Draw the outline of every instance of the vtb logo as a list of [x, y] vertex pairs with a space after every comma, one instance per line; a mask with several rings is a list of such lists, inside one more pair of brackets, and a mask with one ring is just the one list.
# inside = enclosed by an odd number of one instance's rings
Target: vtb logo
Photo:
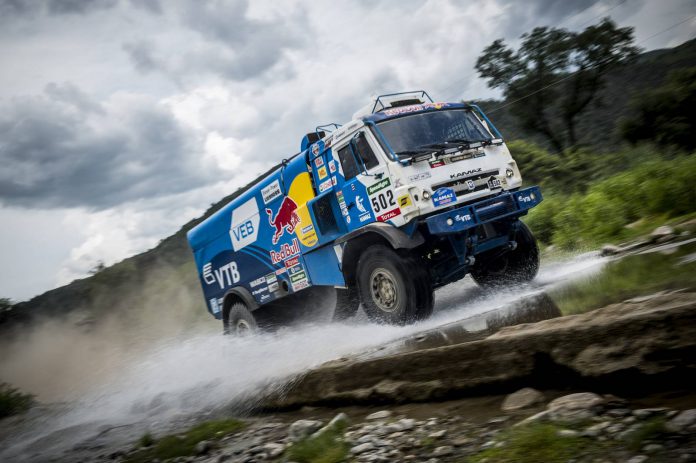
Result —
[[272, 240], [273, 244], [277, 244], [279, 238], [283, 235], [285, 231], [292, 234], [299, 223], [300, 219], [296, 212], [297, 205], [290, 197], [286, 196], [283, 200], [274, 218], [272, 209], [265, 208], [267, 213], [270, 225], [276, 229]]

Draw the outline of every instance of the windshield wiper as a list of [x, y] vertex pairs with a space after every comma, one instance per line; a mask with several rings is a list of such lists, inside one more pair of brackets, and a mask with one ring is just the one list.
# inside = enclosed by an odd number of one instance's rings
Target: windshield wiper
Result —
[[418, 148], [396, 152], [395, 154], [400, 157], [409, 157], [420, 154], [431, 154], [435, 152], [434, 150], [425, 148], [418, 147]]

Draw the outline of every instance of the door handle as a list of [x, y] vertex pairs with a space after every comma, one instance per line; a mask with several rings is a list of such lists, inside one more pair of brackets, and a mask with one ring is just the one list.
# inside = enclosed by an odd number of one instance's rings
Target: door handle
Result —
[[347, 209], [349, 210], [353, 207], [355, 207], [355, 203], [352, 202], [347, 205]]

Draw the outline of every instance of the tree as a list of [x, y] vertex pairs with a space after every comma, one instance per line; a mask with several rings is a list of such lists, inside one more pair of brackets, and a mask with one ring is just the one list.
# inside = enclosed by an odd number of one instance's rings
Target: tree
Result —
[[578, 118], [595, 99], [598, 92], [605, 84], [603, 76], [610, 68], [627, 62], [635, 57], [640, 50], [633, 45], [633, 28], [619, 28], [609, 19], [605, 18], [600, 23], [593, 25], [578, 33], [556, 28], [538, 27], [521, 36], [522, 42], [517, 52], [508, 47], [502, 38], [487, 46], [477, 60], [476, 69], [481, 77], [488, 79], [488, 87], [501, 88], [510, 106], [510, 111], [520, 122], [524, 129], [537, 133], [544, 137], [556, 152], [561, 153], [567, 148], [576, 146], [578, 142], [576, 126]]
[[673, 71], [669, 74], [665, 85], [651, 91], [645, 92], [634, 97], [631, 102], [631, 106], [635, 113], [633, 117], [623, 120], [620, 125], [621, 134], [625, 139], [634, 144], [640, 141], [649, 140], [664, 144], [672, 145], [689, 150], [696, 150], [696, 67]]

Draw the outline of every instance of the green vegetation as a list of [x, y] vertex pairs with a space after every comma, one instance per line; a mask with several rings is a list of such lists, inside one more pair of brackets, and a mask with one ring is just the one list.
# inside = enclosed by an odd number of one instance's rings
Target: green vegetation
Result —
[[28, 410], [34, 403], [34, 395], [24, 393], [6, 383], [0, 383], [0, 418], [22, 413]]
[[497, 441], [502, 442], [503, 446], [486, 449], [467, 460], [472, 463], [480, 462], [513, 463], [563, 463], [586, 452], [588, 440], [580, 437], [564, 437], [558, 436], [558, 428], [552, 424], [537, 423], [524, 426], [517, 427], [504, 431]]
[[182, 433], [169, 435], [155, 440], [148, 432], [138, 440], [138, 449], [124, 460], [128, 463], [143, 463], [155, 460], [165, 460], [183, 456], [191, 456], [196, 455], [196, 447], [199, 442], [206, 441], [215, 441], [227, 435], [240, 430], [245, 426], [243, 422], [233, 419], [226, 419], [201, 423]]
[[634, 297], [649, 294], [663, 290], [683, 288], [696, 291], [696, 261], [689, 261], [683, 258], [696, 252], [696, 242], [676, 248], [672, 254], [665, 254], [658, 252], [628, 256], [616, 261], [608, 263], [600, 273], [588, 279], [554, 291], [550, 295], [565, 315], [581, 313]]
[[638, 452], [645, 445], [645, 441], [653, 440], [659, 442], [663, 440], [669, 433], [665, 426], [665, 421], [664, 417], [655, 417], [644, 422], [638, 429], [627, 436], [626, 441], [627, 446], [632, 450]]
[[347, 457], [349, 449], [349, 445], [343, 440], [343, 435], [346, 425], [340, 425], [328, 430], [313, 438], [309, 437], [290, 446], [285, 454], [288, 460], [300, 463], [338, 463], [344, 461]]
[[642, 219], [645, 226], [646, 218], [652, 218], [655, 224], [660, 225], [670, 218], [693, 215], [696, 210], [696, 191], [692, 183], [692, 173], [696, 171], [696, 156], [678, 156], [672, 159], [658, 159], [654, 154], [652, 159], [625, 171], [588, 184], [585, 193], [566, 194], [555, 192], [553, 187], [545, 192], [545, 201], [531, 211], [526, 221], [542, 243], [553, 244], [568, 250], [596, 246], [608, 242], [631, 238], [644, 230], [627, 226]]
[[661, 144], [674, 145], [687, 150], [696, 150], [696, 67], [672, 71], [669, 75], [665, 85], [635, 97], [631, 100], [631, 105], [635, 113], [634, 117], [628, 117], [621, 121], [620, 127], [623, 137], [633, 143], [646, 140], [653, 140]]

